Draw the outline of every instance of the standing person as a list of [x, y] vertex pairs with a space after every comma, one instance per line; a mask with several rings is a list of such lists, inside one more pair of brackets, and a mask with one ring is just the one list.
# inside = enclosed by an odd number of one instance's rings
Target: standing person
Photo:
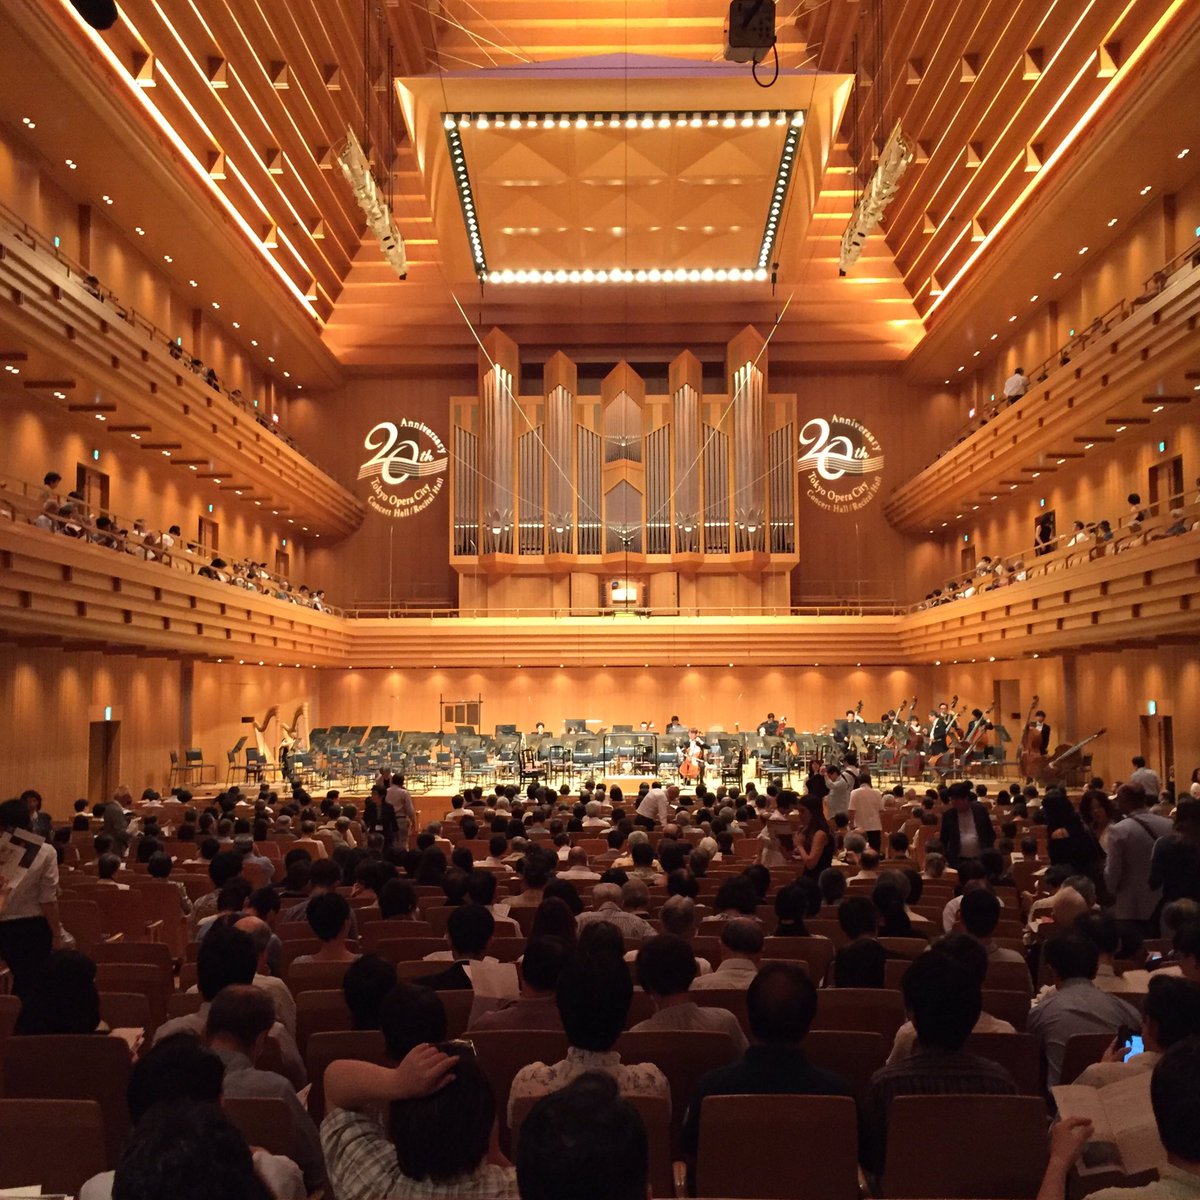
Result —
[[950, 805], [943, 814], [940, 835], [947, 861], [956, 869], [963, 859], [978, 859], [984, 850], [992, 847], [995, 842], [995, 832], [986, 806], [976, 800], [970, 782], [958, 781], [949, 788]]
[[825, 817], [820, 799], [812, 795], [807, 795], [801, 798], [798, 811], [801, 823], [799, 834], [795, 844], [795, 860], [800, 864], [804, 877], [816, 880], [832, 863], [835, 850], [833, 834]]
[[[59, 877], [56, 853], [49, 843], [43, 842], [27, 859], [27, 869], [14, 886], [0, 885], [0, 956], [13, 973], [13, 991], [19, 998], [26, 995], [38, 970], [49, 958], [62, 933], [58, 909]], [[31, 831], [30, 806], [18, 798], [0, 804], [0, 836]]]
[[848, 813], [851, 827], [863, 833], [869, 845], [879, 853], [882, 849], [882, 832], [881, 815], [884, 803], [882, 794], [872, 784], [870, 776], [865, 770], [860, 777], [859, 785], [851, 792]]
[[1200, 798], [1188, 796], [1180, 800], [1175, 812], [1173, 832], [1159, 841], [1153, 849], [1149, 885], [1155, 889], [1161, 889], [1161, 901], [1164, 908], [1173, 901], [1185, 898], [1200, 901]]
[[1014, 403], [1026, 394], [1029, 384], [1029, 380], [1022, 366], [1017, 366], [1012, 375], [1007, 378], [1003, 387], [1003, 395], [1010, 404]]
[[846, 813], [849, 808], [851, 788], [851, 782], [840, 766], [831, 765], [825, 768], [825, 772], [828, 788], [828, 792], [825, 798], [825, 804], [828, 817], [832, 819], [840, 813]]
[[396, 823], [395, 838], [395, 845], [402, 849], [407, 848], [411, 829], [416, 820], [417, 815], [410, 793], [404, 785], [405, 777], [398, 773], [393, 775], [385, 795], [385, 801], [394, 814]]
[[670, 821], [671, 808], [665, 791], [656, 780], [642, 798], [636, 809], [634, 823], [644, 829], [653, 829], [657, 826], [664, 826]]
[[933, 756], [945, 754], [948, 748], [948, 741], [950, 729], [953, 722], [947, 703], [939, 704], [936, 713], [931, 713], [931, 722], [929, 752]]
[[1124, 818], [1108, 827], [1108, 854], [1104, 866], [1104, 881], [1112, 901], [1112, 915], [1123, 930], [1147, 939], [1158, 936], [1156, 916], [1162, 896], [1161, 887], [1152, 886], [1152, 867], [1157, 841], [1171, 835], [1174, 827], [1169, 819], [1147, 811], [1150, 798], [1144, 790], [1131, 781], [1117, 789], [1116, 804]]
[[1129, 785], [1140, 788], [1146, 795], [1149, 803], [1157, 803], [1161, 792], [1161, 783], [1158, 774], [1148, 767], [1145, 758], [1139, 755], [1132, 758], [1132, 765], [1134, 769], [1131, 773], [1128, 781]]

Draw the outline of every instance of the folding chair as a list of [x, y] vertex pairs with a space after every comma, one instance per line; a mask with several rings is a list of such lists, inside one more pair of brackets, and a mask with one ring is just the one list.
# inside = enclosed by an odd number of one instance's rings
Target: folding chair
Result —
[[[889, 1105], [883, 1195], [889, 1197], [955, 1198], [959, 1200], [1028, 1200], [1037, 1194], [1048, 1156], [1046, 1103], [1039, 1097], [1011, 1096], [948, 1095], [944, 1096], [899, 1096]], [[936, 1153], [931, 1153], [930, 1131], [970, 1130], [970, 1136], [939, 1139]]]
[[[761, 1096], [707, 1096], [702, 1103], [696, 1177], [697, 1194], [705, 1196], [775, 1198], [803, 1197], [807, 1200], [858, 1200], [856, 1105], [849, 1097], [788, 1095], [770, 1097], [770, 1104]], [[814, 1151], [798, 1157], [794, 1150], [801, 1145]]]
[[129, 1120], [126, 1095], [131, 1064], [127, 1043], [118, 1038], [88, 1034], [84, 1035], [38, 1035], [9, 1038], [4, 1047], [4, 1096], [9, 1099], [68, 1100], [89, 1100], [97, 1103], [102, 1111], [107, 1167], [115, 1167], [129, 1130]]
[[99, 1104], [92, 1100], [10, 1099], [0, 1100], [0, 1129], [4, 1130], [3, 1147], [0, 1151], [0, 1188], [6, 1189], [39, 1185], [43, 1195], [61, 1194], [78, 1197], [82, 1186], [89, 1178], [106, 1170], [111, 1164], [106, 1146], [104, 1117]]

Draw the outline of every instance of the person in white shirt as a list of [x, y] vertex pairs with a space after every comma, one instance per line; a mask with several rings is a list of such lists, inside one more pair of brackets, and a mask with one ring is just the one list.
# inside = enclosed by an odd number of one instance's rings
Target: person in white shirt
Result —
[[601, 876], [589, 868], [587, 852], [581, 847], [577, 846], [570, 848], [567, 857], [567, 868], [558, 872], [558, 878], [599, 883]]
[[757, 920], [736, 917], [726, 922], [721, 932], [722, 957], [719, 965], [711, 974], [701, 976], [692, 983], [690, 990], [748, 989], [758, 971], [764, 942], [763, 928]]
[[410, 830], [415, 822], [417, 816], [411, 796], [404, 784], [405, 780], [402, 774], [394, 774], [385, 795], [385, 801], [392, 809], [396, 817], [397, 829], [396, 840], [399, 847], [403, 849], [407, 846]]
[[637, 807], [635, 815], [635, 823], [645, 828], [653, 828], [657, 825], [664, 825], [669, 822], [671, 815], [671, 808], [664, 789], [657, 782], [646, 793]]
[[17, 798], [0, 803], [0, 835], [6, 840], [15, 839], [29, 848], [24, 858], [26, 869], [13, 885], [6, 880], [0, 881], [0, 956], [12, 972], [14, 994], [23, 997], [32, 981], [33, 976], [61, 941], [63, 934], [58, 910], [59, 878], [57, 858], [54, 849], [31, 833], [31, 817], [27, 803]]
[[1029, 384], [1029, 380], [1022, 366], [1017, 366], [1011, 376], [1006, 379], [1003, 389], [1004, 396], [1010, 404], [1019, 399], [1026, 394]]
[[881, 816], [884, 805], [883, 795], [872, 785], [870, 775], [864, 771], [860, 777], [859, 785], [851, 792], [848, 813], [851, 827], [863, 833], [869, 845], [877, 852], [882, 851], [882, 829]]

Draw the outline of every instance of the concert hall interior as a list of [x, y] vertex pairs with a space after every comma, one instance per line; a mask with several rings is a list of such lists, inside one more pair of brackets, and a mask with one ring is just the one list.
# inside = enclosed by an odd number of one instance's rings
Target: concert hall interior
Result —
[[[292, 0], [288, 3], [120, 1], [116, 24], [99, 32], [66, 0], [9, 0], [0, 24], [0, 698], [2, 794], [38, 787], [55, 819], [116, 787], [217, 789], [298, 756], [313, 794], [330, 780], [361, 797], [380, 762], [407, 754], [415, 786], [445, 796], [466, 778], [517, 777], [520, 753], [496, 729], [545, 730], [573, 783], [591, 773], [634, 774], [626, 755], [605, 759], [604, 732], [653, 723], [656, 773], [677, 777], [684, 751], [668, 720], [719, 734], [746, 779], [799, 766], [845, 737], [844, 716], [859, 705], [894, 777], [938, 781], [932, 755], [912, 763], [881, 715], [903, 707], [926, 724], [939, 702], [990, 716], [973, 765], [951, 760], [944, 772], [1020, 781], [1022, 730], [1040, 708], [1064, 749], [1098, 733], [1073, 762], [1113, 784], [1139, 754], [1185, 790], [1200, 757], [1200, 339], [1200, 6], [1176, 0], [778, 3], [776, 61], [722, 62], [724, 5], [716, 0], [621, 5], [609, 0]], [[786, 718], [787, 737], [760, 734], [767, 713]]]

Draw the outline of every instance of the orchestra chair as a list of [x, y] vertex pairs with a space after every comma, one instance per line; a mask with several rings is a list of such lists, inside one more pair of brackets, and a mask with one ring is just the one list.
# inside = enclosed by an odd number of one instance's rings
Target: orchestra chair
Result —
[[352, 1028], [351, 1017], [341, 988], [333, 989], [315, 989], [303, 992], [296, 996], [297, 1017], [296, 1022], [296, 1042], [301, 1055], [306, 1054], [308, 1042], [317, 1034], [350, 1032]]
[[[675, 1195], [670, 1146], [670, 1122], [669, 1103], [663, 1099], [630, 1095], [627, 1100], [638, 1112], [646, 1129], [649, 1158], [649, 1180], [653, 1197], [669, 1198]], [[516, 1100], [513, 1105], [512, 1144], [514, 1159], [517, 1151], [522, 1124], [540, 1097], [529, 1097]]]
[[148, 963], [125, 962], [121, 963], [98, 963], [96, 969], [96, 987], [100, 992], [136, 993], [145, 997], [148, 1005], [150, 1023], [146, 1028], [148, 1034], [153, 1033], [166, 1019], [168, 997], [174, 987], [165, 985], [159, 967]]
[[106, 1167], [115, 1168], [129, 1131], [127, 1092], [131, 1063], [130, 1052], [125, 1042], [119, 1038], [92, 1034], [78, 1035], [35, 1035], [9, 1038], [5, 1044], [3, 1096], [13, 1100], [89, 1100], [98, 1103], [103, 1117]]
[[[747, 989], [730, 989], [704, 989], [689, 991], [688, 995], [698, 1006], [723, 1008], [733, 1013], [748, 1038], [750, 1033], [747, 1009]], [[655, 1009], [650, 1005], [650, 1011], [645, 1015], [650, 1016]], [[635, 1003], [638, 996], [646, 993], [635, 992]]]
[[204, 772], [211, 766], [204, 759], [202, 748], [190, 747], [185, 750], [184, 761], [185, 780], [190, 779], [192, 771], [197, 773], [196, 783], [204, 783]]
[[857, 1031], [811, 1029], [804, 1037], [802, 1047], [807, 1058], [813, 1066], [826, 1070], [844, 1079], [858, 1098], [863, 1096], [874, 1073], [884, 1066], [892, 1047], [880, 1033]]
[[285, 968], [285, 981], [295, 997], [307, 990], [317, 990], [340, 989], [343, 977], [348, 966], [349, 962], [316, 962], [300, 963], [292, 962]]
[[[376, 952], [381, 941], [408, 938], [431, 938], [444, 937], [446, 920], [453, 909], [433, 908], [427, 916], [431, 919], [412, 921], [404, 919], [376, 919], [359, 922], [360, 948], [365, 952]], [[441, 921], [442, 928], [437, 928], [437, 923], [430, 914], [446, 914]]]
[[0, 1189], [14, 1189], [40, 1185], [42, 1195], [78, 1196], [83, 1184], [94, 1175], [104, 1172], [111, 1165], [106, 1147], [104, 1117], [99, 1104], [95, 1100], [0, 1099], [0, 1128], [5, 1132], [0, 1144]]
[[[1048, 1157], [1048, 1117], [1043, 1099], [1025, 1096], [946, 1095], [942, 1096], [900, 1096], [893, 1100], [888, 1109], [887, 1148], [882, 1191], [883, 1197], [1012, 1200], [1032, 1200], [1037, 1194]], [[936, 1137], [936, 1130], [970, 1130], [970, 1137]]]
[[320, 1031], [308, 1037], [305, 1052], [305, 1061], [309, 1084], [307, 1108], [315, 1123], [319, 1125], [325, 1113], [325, 1106], [323, 1082], [326, 1068], [333, 1062], [340, 1059], [350, 1059], [385, 1066], [394, 1065], [387, 1056], [382, 1032], [375, 1030]]
[[808, 937], [768, 937], [764, 939], [763, 960], [782, 960], [803, 962], [810, 977], [819, 987], [825, 979], [835, 953], [833, 942], [825, 937], [812, 936]]
[[1032, 1035], [1024, 1033], [972, 1033], [964, 1048], [969, 1052], [997, 1063], [1010, 1072], [1022, 1096], [1044, 1096], [1043, 1061], [1038, 1042]]
[[514, 1078], [523, 1067], [535, 1062], [555, 1063], [565, 1058], [568, 1047], [566, 1035], [560, 1030], [531, 1031], [489, 1030], [469, 1030], [468, 1036], [475, 1048], [476, 1057], [492, 1089], [498, 1119], [501, 1150], [508, 1156], [512, 1143], [511, 1132], [507, 1123], [508, 1100]]
[[291, 1116], [287, 1105], [283, 1099], [276, 1097], [223, 1097], [222, 1108], [230, 1121], [243, 1135], [248, 1145], [261, 1148], [269, 1153], [286, 1157], [293, 1148], [291, 1131]]
[[725, 1033], [700, 1031], [655, 1031], [633, 1032], [626, 1031], [613, 1048], [620, 1054], [622, 1063], [654, 1063], [667, 1078], [671, 1092], [671, 1136], [672, 1158], [676, 1160], [683, 1157], [681, 1141], [683, 1118], [701, 1080], [709, 1071], [736, 1062], [740, 1056], [735, 1042]]
[[897, 1030], [907, 1017], [900, 992], [889, 989], [857, 988], [826, 989], [818, 991], [817, 1011], [812, 1025], [813, 1029], [875, 1032], [880, 1034], [889, 1047], [894, 1041]]
[[1062, 1060], [1059, 1083], [1064, 1085], [1073, 1083], [1087, 1067], [1101, 1061], [1103, 1053], [1112, 1042], [1114, 1037], [1113, 1033], [1093, 1033], [1073, 1036], [1067, 1041]]
[[1027, 991], [1012, 991], [984, 988], [982, 992], [982, 1009], [995, 1017], [1009, 1022], [1018, 1033], [1024, 1032], [1029, 1014], [1031, 997]]
[[[695, 1170], [697, 1195], [708, 1196], [824, 1200], [857, 1200], [859, 1193], [857, 1158], [857, 1118], [855, 1101], [849, 1097], [796, 1095], [706, 1096], [701, 1107], [698, 1157]], [[810, 1151], [798, 1156], [796, 1147], [806, 1147]], [[923, 1152], [928, 1151], [928, 1139], [921, 1143]]]
[[142, 993], [100, 991], [100, 1019], [112, 1029], [125, 1028], [141, 1029], [147, 1037], [151, 1037], [156, 1027], [152, 1025], [149, 999]]

